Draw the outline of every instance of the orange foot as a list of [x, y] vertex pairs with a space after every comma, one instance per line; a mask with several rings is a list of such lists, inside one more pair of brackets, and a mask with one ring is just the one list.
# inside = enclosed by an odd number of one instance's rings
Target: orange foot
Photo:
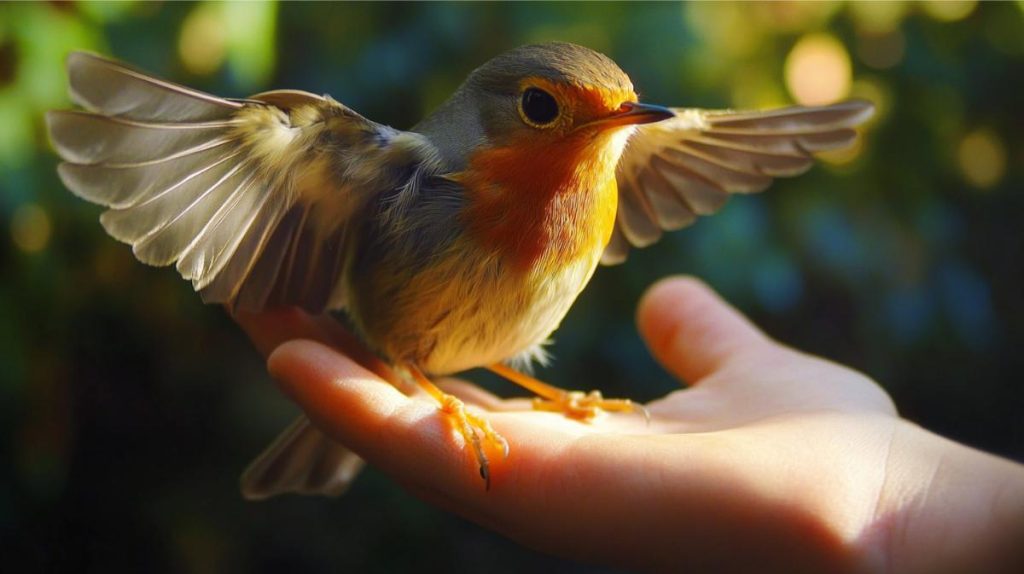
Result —
[[567, 391], [548, 384], [501, 364], [495, 364], [487, 368], [502, 377], [531, 391], [539, 396], [533, 400], [533, 409], [554, 412], [560, 412], [573, 419], [584, 421], [592, 420], [600, 411], [617, 412], [633, 412], [640, 411], [649, 421], [649, 413], [644, 407], [628, 399], [605, 399], [599, 391], [593, 391], [586, 393], [579, 391]]
[[486, 453], [486, 446], [501, 453], [506, 458], [509, 453], [509, 446], [507, 440], [494, 430], [490, 423], [484, 418], [468, 411], [463, 401], [452, 395], [445, 393], [435, 385], [420, 371], [414, 367], [408, 366], [408, 370], [418, 384], [422, 388], [438, 401], [441, 411], [450, 418], [455, 429], [472, 448], [479, 467], [479, 472], [485, 483], [485, 490], [490, 488], [490, 463]]

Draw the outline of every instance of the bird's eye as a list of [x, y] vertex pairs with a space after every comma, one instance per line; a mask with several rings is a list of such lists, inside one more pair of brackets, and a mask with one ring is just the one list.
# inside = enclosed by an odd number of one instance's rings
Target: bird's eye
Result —
[[554, 122], [559, 117], [559, 107], [554, 97], [550, 94], [540, 89], [531, 87], [525, 90], [522, 94], [520, 102], [520, 111], [523, 118], [528, 124], [537, 127], [544, 127]]

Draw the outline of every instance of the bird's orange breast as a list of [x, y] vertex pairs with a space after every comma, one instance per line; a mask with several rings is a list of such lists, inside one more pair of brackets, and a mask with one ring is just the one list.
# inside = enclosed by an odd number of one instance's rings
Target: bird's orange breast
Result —
[[600, 251], [611, 237], [617, 206], [615, 171], [618, 153], [611, 150], [610, 134], [578, 133], [553, 141], [513, 141], [507, 146], [481, 149], [472, 156], [467, 169], [459, 178], [465, 187], [468, 204], [462, 216], [469, 235], [486, 248], [494, 250], [515, 268], [523, 271], [563, 266]]

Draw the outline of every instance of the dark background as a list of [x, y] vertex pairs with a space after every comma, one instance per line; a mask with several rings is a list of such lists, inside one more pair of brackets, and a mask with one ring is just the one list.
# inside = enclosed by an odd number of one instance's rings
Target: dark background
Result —
[[[100, 211], [62, 189], [45, 135], [42, 111], [68, 105], [62, 59], [72, 49], [98, 50], [173, 80], [223, 95], [238, 97], [279, 86], [329, 94], [376, 120], [406, 129], [444, 99], [470, 70], [495, 54], [526, 42], [555, 39], [579, 42], [611, 55], [631, 75], [645, 102], [708, 107], [758, 107], [859, 96], [876, 100], [879, 110], [857, 151], [832, 156], [801, 178], [777, 182], [765, 195], [735, 198], [721, 213], [632, 256], [623, 267], [600, 270], [557, 334], [556, 363], [540, 376], [564, 387], [593, 388], [646, 400], [672, 391], [676, 384], [653, 362], [634, 330], [632, 312], [644, 288], [666, 274], [700, 275], [780, 341], [865, 371], [889, 389], [904, 416], [945, 436], [1024, 461], [1024, 255], [1022, 173], [1024, 22], [1021, 3], [665, 4], [122, 4], [56, 2], [0, 5], [0, 557], [5, 571], [410, 571], [601, 571], [533, 553], [416, 501], [371, 468], [341, 500], [285, 498], [257, 504], [241, 501], [236, 484], [240, 470], [296, 413], [265, 374], [263, 363], [219, 307], [207, 307], [173, 271], [138, 265], [127, 247], [107, 238], [96, 221]], [[499, 393], [519, 392], [488, 380]]]

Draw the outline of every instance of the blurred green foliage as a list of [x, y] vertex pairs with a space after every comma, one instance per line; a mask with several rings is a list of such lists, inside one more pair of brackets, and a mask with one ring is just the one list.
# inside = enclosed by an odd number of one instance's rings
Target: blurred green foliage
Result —
[[[0, 547], [9, 570], [140, 571], [435, 571], [598, 571], [537, 555], [416, 502], [371, 469], [341, 501], [289, 498], [251, 505], [237, 496], [237, 473], [295, 413], [265, 375], [262, 363], [220, 308], [206, 307], [173, 272], [140, 266], [127, 248], [106, 237], [96, 221], [99, 210], [72, 197], [60, 184], [45, 134], [43, 110], [68, 106], [62, 58], [72, 49], [96, 50], [173, 80], [231, 97], [283, 86], [328, 94], [377, 120], [405, 129], [442, 101], [477, 64], [517, 44], [554, 39], [579, 42], [611, 55], [630, 74], [646, 102], [707, 107], [762, 106], [848, 95], [869, 96], [880, 108], [859, 151], [834, 157], [802, 178], [777, 182], [766, 195], [736, 198], [721, 213], [632, 256], [623, 268], [601, 269], [556, 336], [556, 364], [541, 375], [557, 384], [650, 400], [677, 385], [648, 356], [632, 325], [632, 310], [645, 286], [673, 272], [702, 276], [774, 336], [787, 343], [863, 370], [887, 386], [904, 415], [944, 435], [1024, 460], [1024, 236], [1023, 149], [1024, 25], [1021, 2], [736, 4], [272, 4], [43, 2], [0, 4], [0, 508]], [[505, 394], [516, 390], [473, 373]]]

